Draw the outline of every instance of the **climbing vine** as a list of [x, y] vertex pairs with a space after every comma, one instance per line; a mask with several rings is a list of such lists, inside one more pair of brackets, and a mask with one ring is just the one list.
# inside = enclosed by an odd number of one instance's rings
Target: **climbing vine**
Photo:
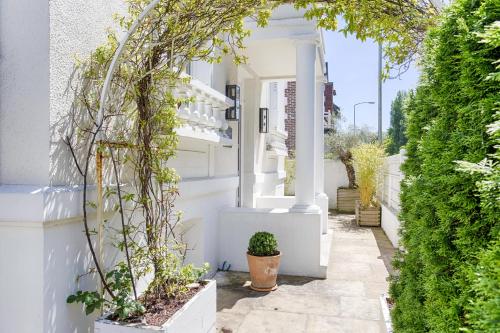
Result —
[[[124, 319], [140, 316], [147, 310], [144, 306], [153, 300], [185, 293], [189, 284], [201, 278], [207, 271], [206, 267], [198, 269], [182, 263], [188, 249], [177, 227], [182, 215], [175, 208], [175, 201], [178, 196], [178, 174], [166, 164], [175, 154], [178, 139], [174, 130], [180, 125], [175, 113], [179, 105], [192, 102], [182, 92], [190, 80], [182, 73], [191, 61], [221, 62], [223, 56], [229, 56], [238, 64], [247, 60], [239, 53], [244, 47], [244, 39], [251, 33], [245, 28], [244, 19], [254, 19], [260, 27], [265, 25], [274, 7], [283, 3], [294, 3], [297, 8], [308, 6], [307, 18], [317, 18], [321, 27], [336, 28], [337, 14], [343, 14], [347, 22], [346, 33], [355, 33], [361, 40], [369, 37], [387, 40], [388, 57], [394, 63], [402, 63], [413, 56], [436, 9], [427, 0], [394, 2], [387, 0], [350, 2], [346, 0], [330, 1], [202, 0], [162, 0], [154, 7], [128, 39], [112, 77], [110, 87], [106, 96], [99, 95], [112, 58], [119, 45], [117, 32], [109, 31], [107, 43], [96, 49], [89, 58], [78, 61], [73, 88], [77, 96], [70, 117], [70, 125], [65, 138], [84, 188], [83, 212], [85, 233], [96, 271], [103, 287], [103, 292], [80, 291], [68, 298], [68, 302], [84, 302], [88, 313], [104, 306], [111, 308], [115, 316]], [[94, 240], [96, 232], [91, 223], [91, 210], [95, 207], [89, 187], [95, 180], [93, 162], [100, 156], [104, 156], [103, 169], [108, 180], [116, 185], [107, 187], [104, 196], [106, 209], [119, 215], [119, 225], [114, 225], [111, 218], [105, 222], [108, 237], [123, 255], [123, 260], [110, 269], [98, 255]], [[128, 0], [128, 14], [115, 17], [120, 30], [128, 31], [150, 1], [144, 0]], [[151, 279], [146, 290], [140, 298], [135, 282], [145, 278]], [[102, 118], [97, 115], [101, 106], [104, 111]], [[99, 105], [101, 97], [105, 105]]]

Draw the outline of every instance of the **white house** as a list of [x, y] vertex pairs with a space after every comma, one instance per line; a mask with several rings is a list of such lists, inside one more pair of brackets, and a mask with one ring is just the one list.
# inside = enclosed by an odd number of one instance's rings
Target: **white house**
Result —
[[[224, 260], [235, 270], [247, 270], [245, 255], [248, 239], [254, 231], [265, 230], [275, 233], [283, 253], [281, 273], [325, 278], [329, 244], [327, 225], [328, 200], [323, 189], [323, 86], [325, 79], [323, 38], [314, 21], [304, 20], [303, 13], [288, 5], [276, 9], [267, 27], [259, 28], [250, 19], [246, 23], [254, 32], [247, 42], [248, 64], [236, 67], [229, 58], [216, 65], [200, 62], [192, 63], [189, 73], [193, 78], [190, 86], [182, 92], [195, 97], [196, 102], [179, 108], [179, 115], [187, 123], [177, 131], [181, 139], [177, 156], [171, 163], [182, 177], [177, 208], [183, 210], [187, 239], [193, 249], [187, 259], [197, 264], [209, 262], [214, 271]], [[79, 307], [66, 304], [66, 297], [77, 289], [76, 277], [86, 272], [91, 263], [82, 230], [81, 186], [75, 185], [71, 176], [73, 164], [69, 153], [61, 138], [58, 122], [67, 115], [72, 101], [67, 89], [74, 65], [74, 55], [86, 56], [105, 40], [107, 27], [113, 25], [112, 14], [123, 10], [125, 5], [121, 0], [53, 0], [49, 1], [1, 0], [0, 8], [0, 332], [41, 332], [88, 332], [94, 319], [84, 315]], [[296, 197], [284, 197], [284, 160], [287, 155], [284, 130], [285, 82], [296, 79]], [[225, 120], [225, 110], [235, 102], [225, 96], [228, 84], [240, 86], [241, 115], [239, 121]], [[259, 133], [259, 108], [268, 108], [268, 133]], [[96, 279], [82, 278], [78, 283], [81, 288], [95, 288]]]

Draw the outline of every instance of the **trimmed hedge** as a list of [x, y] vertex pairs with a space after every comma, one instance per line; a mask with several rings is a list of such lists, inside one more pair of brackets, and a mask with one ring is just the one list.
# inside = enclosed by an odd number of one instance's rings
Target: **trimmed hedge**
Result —
[[[398, 271], [391, 284], [391, 295], [396, 300], [392, 313], [395, 332], [452, 332], [467, 331], [500, 332], [500, 240], [499, 236], [500, 202], [498, 160], [494, 158], [498, 134], [489, 135], [487, 129], [500, 105], [500, 82], [490, 75], [497, 70], [493, 62], [500, 59], [499, 34], [487, 44], [480, 34], [500, 18], [500, 0], [473, 1], [469, 0], [457, 0], [443, 13], [441, 23], [429, 33], [425, 47], [421, 81], [415, 92], [411, 94], [406, 108], [408, 121], [406, 150], [408, 158], [403, 166], [404, 176], [401, 198], [402, 244], [405, 250], [396, 257], [394, 264]], [[490, 163], [480, 162], [487, 158], [493, 158]]]

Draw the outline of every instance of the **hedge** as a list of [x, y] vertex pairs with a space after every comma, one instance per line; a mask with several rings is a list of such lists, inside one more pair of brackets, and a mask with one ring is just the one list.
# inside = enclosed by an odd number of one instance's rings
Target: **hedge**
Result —
[[[395, 332], [500, 332], [500, 180], [498, 142], [500, 122], [493, 126], [495, 114], [500, 107], [500, 82], [494, 62], [500, 59], [500, 29], [491, 29], [500, 18], [500, 0], [473, 1], [469, 0], [456, 0], [442, 15], [440, 24], [429, 32], [424, 48], [421, 80], [415, 92], [411, 94], [407, 103], [407, 159], [402, 168], [406, 176], [402, 184], [400, 219], [402, 223], [401, 244], [403, 248], [393, 262], [398, 273], [392, 277], [390, 292], [395, 302], [392, 314]], [[485, 38], [484, 31], [490, 31], [490, 38]]]

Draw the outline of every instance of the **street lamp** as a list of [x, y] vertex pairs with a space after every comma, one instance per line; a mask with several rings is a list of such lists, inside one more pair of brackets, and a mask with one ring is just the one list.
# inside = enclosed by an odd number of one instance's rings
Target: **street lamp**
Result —
[[354, 135], [356, 135], [356, 107], [357, 105], [366, 104], [375, 104], [375, 102], [371, 101], [364, 101], [366, 102], [361, 102], [354, 104], [353, 109], [354, 107]]

